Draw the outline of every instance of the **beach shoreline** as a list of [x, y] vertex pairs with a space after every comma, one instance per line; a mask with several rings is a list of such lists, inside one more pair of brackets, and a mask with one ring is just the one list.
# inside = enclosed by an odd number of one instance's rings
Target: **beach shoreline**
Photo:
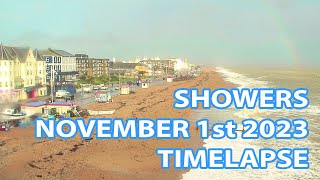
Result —
[[160, 161], [160, 157], [155, 154], [157, 148], [191, 148], [196, 149], [203, 146], [203, 141], [199, 136], [199, 132], [194, 125], [196, 120], [191, 118], [195, 112], [190, 109], [180, 110], [174, 109], [172, 105], [174, 101], [173, 94], [174, 90], [181, 87], [188, 88], [209, 88], [213, 89], [221, 87], [229, 88], [233, 86], [229, 83], [224, 81], [222, 77], [212, 69], [204, 69], [202, 74], [195, 79], [168, 83], [137, 91], [133, 94], [114, 97], [114, 102], [109, 104], [90, 104], [85, 107], [89, 109], [102, 110], [116, 109], [115, 113], [104, 117], [128, 119], [126, 118], [184, 118], [189, 120], [191, 125], [190, 130], [191, 138], [188, 140], [156, 140], [158, 139], [144, 140], [121, 139], [117, 140], [96, 140], [95, 138], [88, 140], [83, 140], [78, 136], [67, 141], [59, 139], [51, 140], [36, 140], [33, 135], [33, 127], [22, 128], [15, 128], [8, 132], [1, 132], [2, 139], [0, 143], [0, 171], [5, 179], [31, 179], [35, 178], [50, 179], [54, 178], [71, 179], [75, 177], [79, 179], [181, 179], [182, 175], [188, 171], [184, 170], [176, 170], [172, 168], [165, 170], [161, 169]]

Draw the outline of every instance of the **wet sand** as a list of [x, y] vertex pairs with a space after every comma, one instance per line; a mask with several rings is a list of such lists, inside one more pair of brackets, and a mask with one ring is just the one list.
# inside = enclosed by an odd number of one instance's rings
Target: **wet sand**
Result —
[[33, 127], [21, 128], [14, 128], [7, 132], [0, 132], [0, 167], [1, 179], [91, 179], [126, 179], [130, 180], [147, 179], [159, 179], [163, 180], [180, 179], [185, 170], [175, 170], [172, 168], [168, 170], [161, 169], [160, 161], [160, 157], [155, 154], [157, 148], [198, 148], [202, 145], [202, 141], [199, 137], [199, 132], [195, 126], [195, 119], [192, 119], [192, 110], [188, 109], [184, 110], [177, 110], [172, 107], [174, 101], [173, 94], [174, 90], [181, 87], [190, 88], [194, 87], [201, 88], [207, 87], [213, 89], [220, 87], [231, 87], [231, 85], [226, 83], [216, 72], [206, 69], [197, 79], [169, 83], [159, 86], [153, 86], [148, 89], [142, 89], [133, 94], [117, 96], [112, 104], [92, 104], [87, 106], [88, 109], [105, 110], [116, 109], [115, 114], [106, 116], [112, 118], [117, 117], [125, 119], [130, 117], [143, 118], [145, 117], [154, 119], [159, 118], [185, 118], [189, 120], [191, 125], [190, 129], [191, 139], [187, 140], [159, 140], [155, 139], [147, 140], [133, 140], [129, 139], [111, 140], [97, 140], [93, 138], [89, 140], [83, 140], [78, 136], [69, 140], [54, 139], [56, 140], [36, 140], [34, 137]]

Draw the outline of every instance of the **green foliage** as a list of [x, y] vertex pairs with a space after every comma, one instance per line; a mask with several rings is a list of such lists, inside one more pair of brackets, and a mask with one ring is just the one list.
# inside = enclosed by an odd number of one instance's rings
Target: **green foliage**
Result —
[[[109, 80], [109, 79], [108, 75], [102, 75], [98, 77], [99, 76], [88, 76], [87, 73], [86, 73], [79, 77], [79, 78], [78, 84], [92, 84], [96, 85], [103, 84], [108, 84]], [[119, 81], [119, 76], [115, 74], [110, 76], [110, 83], [115, 84], [117, 84]], [[133, 81], [136, 79], [134, 78], [127, 78], [121, 77], [121, 82]]]
[[145, 71], [140, 71], [138, 72], [140, 76], [141, 74], [142, 76], [147, 72]]
[[95, 78], [95, 77], [88, 75], [86, 71], [84, 74], [79, 77], [79, 84], [90, 84], [94, 82]]
[[111, 75], [111, 79], [110, 77], [111, 81], [119, 81], [119, 77], [115, 75]]
[[95, 79], [94, 80], [93, 84], [99, 85], [100, 84], [107, 84], [109, 80], [108, 76], [106, 75], [102, 75], [98, 77], [93, 78]]
[[87, 76], [87, 72], [86, 72], [80, 76], [79, 79], [82, 81], [86, 81]]

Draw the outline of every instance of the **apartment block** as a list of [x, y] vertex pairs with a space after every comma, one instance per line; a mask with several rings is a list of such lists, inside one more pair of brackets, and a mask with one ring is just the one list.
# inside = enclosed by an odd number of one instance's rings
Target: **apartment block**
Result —
[[176, 61], [170, 60], [154, 60], [150, 59], [148, 60], [143, 60], [138, 63], [140, 63], [148, 66], [149, 68], [155, 70], [153, 71], [162, 70], [166, 68], [169, 70], [174, 70], [175, 62]]
[[41, 51], [42, 56], [45, 58], [46, 62], [46, 79], [51, 85], [51, 80], [56, 89], [61, 89], [62, 86], [66, 84], [71, 84], [75, 83], [79, 74], [77, 70], [77, 63], [76, 58], [74, 55], [63, 50], [54, 50], [49, 48], [49, 49]]
[[[5, 46], [1, 44], [0, 47], [0, 101], [4, 103], [23, 99], [32, 98], [38, 96], [43, 96], [47, 94], [47, 89], [45, 85], [46, 81], [42, 73], [45, 67], [45, 63], [43, 58], [34, 55], [34, 53], [31, 48], [17, 47], [13, 47]], [[39, 73], [42, 69], [41, 74]]]
[[79, 73], [79, 75], [84, 75], [82, 74], [86, 73], [91, 76], [99, 76], [108, 74], [109, 59], [91, 58], [88, 55], [84, 54], [75, 54], [77, 65], [77, 70]]

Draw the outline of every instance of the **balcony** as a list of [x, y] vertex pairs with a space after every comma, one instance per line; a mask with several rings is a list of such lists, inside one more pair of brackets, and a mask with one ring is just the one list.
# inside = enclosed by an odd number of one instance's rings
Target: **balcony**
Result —
[[25, 82], [24, 81], [20, 76], [18, 76], [14, 77], [14, 79], [15, 83], [20, 84], [21, 82]]
[[24, 85], [22, 84], [17, 84], [19, 85], [15, 85], [15, 89], [23, 89], [24, 87]]
[[35, 87], [40, 88], [44, 86], [42, 83], [37, 83], [36, 82]]

